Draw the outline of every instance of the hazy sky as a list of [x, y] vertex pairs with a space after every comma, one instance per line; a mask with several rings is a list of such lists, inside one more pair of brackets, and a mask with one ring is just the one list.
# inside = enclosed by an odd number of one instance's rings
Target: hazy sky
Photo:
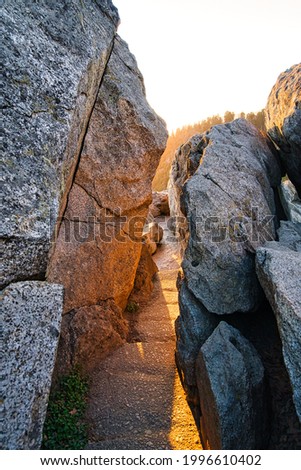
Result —
[[279, 74], [301, 60], [301, 0], [113, 0], [119, 11], [121, 22], [118, 32], [128, 43], [138, 62], [139, 67], [144, 77], [148, 100], [152, 107], [166, 120], [169, 130], [197, 121], [217, 113], [223, 115], [226, 110], [247, 112], [260, 110], [265, 106], [268, 95]]

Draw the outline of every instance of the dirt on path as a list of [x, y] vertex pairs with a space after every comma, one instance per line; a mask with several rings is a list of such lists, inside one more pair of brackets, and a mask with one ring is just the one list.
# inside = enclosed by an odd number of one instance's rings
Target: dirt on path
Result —
[[175, 244], [168, 242], [168, 233], [165, 232], [164, 240], [154, 257], [159, 269], [154, 281], [154, 289], [148, 301], [141, 305], [135, 322], [134, 342], [127, 343], [104, 360], [92, 373], [88, 407], [85, 419], [89, 426], [89, 442], [87, 449], [139, 450], [146, 449], [175, 449], [179, 450], [202, 449], [196, 425], [186, 401], [184, 392], [179, 380], [174, 361], [175, 339], [174, 322], [178, 315], [178, 297], [176, 282], [180, 261]]

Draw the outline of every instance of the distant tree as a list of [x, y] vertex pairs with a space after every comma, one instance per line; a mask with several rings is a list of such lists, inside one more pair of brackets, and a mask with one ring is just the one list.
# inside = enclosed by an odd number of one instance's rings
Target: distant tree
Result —
[[216, 125], [221, 124], [223, 123], [223, 119], [218, 115], [213, 115], [215, 116], [212, 116], [203, 121], [202, 121], [201, 125], [203, 129], [202, 132], [203, 132], [209, 129], [213, 126]]
[[253, 124], [259, 129], [261, 130], [265, 130], [265, 120], [264, 109], [262, 109], [262, 110], [256, 113], [252, 112], [247, 114], [246, 117], [247, 120]]
[[214, 115], [192, 125], [187, 125], [172, 132], [168, 139], [166, 148], [162, 156], [152, 184], [153, 190], [158, 191], [166, 189], [167, 187], [171, 165], [174, 158], [175, 152], [179, 147], [195, 134], [206, 132], [210, 128], [215, 125], [224, 123], [220, 115]]
[[261, 130], [266, 130], [265, 123], [265, 113], [263, 108], [262, 110], [257, 113], [256, 115], [256, 119], [255, 126], [257, 127]]
[[254, 124], [256, 119], [256, 116], [254, 112], [249, 112], [251, 113], [247, 113], [246, 118], [248, 121]]
[[[179, 147], [195, 134], [199, 133], [203, 133], [210, 129], [212, 126], [233, 121], [235, 118], [235, 112], [226, 111], [224, 115], [224, 119], [219, 115], [214, 115], [192, 125], [186, 125], [181, 128], [179, 128], [172, 132], [168, 139], [166, 148], [162, 156], [153, 181], [153, 190], [158, 191], [166, 189], [168, 184], [169, 174], [172, 162], [174, 158], [175, 152]], [[242, 111], [238, 116], [242, 118], [245, 118], [261, 130], [265, 130], [264, 115], [264, 109], [256, 113], [252, 112], [247, 114]]]
[[235, 118], [235, 114], [234, 112], [226, 111], [224, 115], [224, 121], [225, 123], [233, 121]]

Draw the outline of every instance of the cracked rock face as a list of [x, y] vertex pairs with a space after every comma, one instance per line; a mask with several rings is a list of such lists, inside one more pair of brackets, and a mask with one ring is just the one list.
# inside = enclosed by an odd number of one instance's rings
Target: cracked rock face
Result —
[[[254, 126], [243, 119], [239, 119], [228, 124], [215, 126], [205, 134], [195, 136], [178, 151], [173, 167], [171, 185], [175, 186], [176, 201], [173, 205], [181, 208], [181, 212], [186, 215], [189, 232], [189, 238], [182, 265], [187, 287], [209, 312], [220, 314], [227, 314], [239, 311], [245, 312], [255, 310], [261, 300], [261, 289], [255, 273], [255, 249], [266, 241], [275, 239], [276, 212], [273, 189], [280, 184], [280, 169], [276, 156], [272, 151], [268, 140]], [[185, 185], [181, 186], [184, 174]]]
[[[29, 1], [5, 1], [2, 9], [3, 29], [4, 82], [3, 99], [5, 119], [4, 160], [4, 205], [1, 236], [4, 250], [2, 286], [9, 291], [20, 285], [15, 281], [48, 279], [50, 283], [62, 284], [65, 288], [63, 329], [61, 339], [59, 365], [67, 366], [75, 363], [92, 364], [91, 357], [99, 358], [123, 342], [128, 330], [122, 312], [133, 286], [141, 251], [140, 237], [151, 198], [151, 182], [167, 139], [166, 126], [147, 103], [141, 74], [125, 43], [116, 35], [119, 19], [117, 10], [110, 0]], [[15, 383], [10, 384], [20, 403], [20, 409], [10, 410], [12, 416], [25, 411], [27, 422], [24, 431], [23, 447], [35, 447], [40, 440], [48, 393], [47, 387], [41, 387], [42, 398], [32, 404], [39, 379], [45, 373], [50, 387], [54, 342], [48, 347], [42, 327], [48, 318], [47, 301], [51, 307], [56, 297], [55, 289], [48, 288], [48, 283], [41, 283], [44, 287], [38, 291], [33, 286], [28, 304], [37, 319], [21, 319], [17, 305], [9, 305], [12, 326], [16, 320], [22, 326], [25, 340], [17, 351], [16, 366], [11, 372]], [[22, 375], [23, 359], [31, 365], [28, 350], [39, 365], [32, 369], [27, 389], [22, 398], [16, 387], [27, 375], [18, 377], [18, 366]], [[38, 432], [32, 438], [31, 426]], [[20, 442], [16, 432], [16, 446]], [[33, 445], [25, 440], [34, 439]]]
[[3, 36], [4, 78], [3, 100], [5, 121], [4, 176], [4, 204], [1, 234], [5, 252], [9, 254], [4, 259], [2, 286], [23, 279], [44, 279], [46, 270], [50, 241], [58, 214], [61, 195], [70, 184], [69, 180], [77, 161], [85, 132], [113, 41], [119, 19], [117, 11], [110, 0], [93, 2], [68, 1], [36, 2], [30, 0], [25, 2], [4, 2], [2, 13], [4, 28]]
[[295, 224], [291, 222], [282, 222], [279, 231], [279, 242], [268, 243], [267, 246], [259, 248], [256, 252], [256, 269], [259, 280], [272, 307], [276, 317], [279, 331], [282, 342], [282, 347], [284, 360], [291, 382], [293, 393], [293, 397], [296, 409], [300, 421], [301, 423], [301, 369], [300, 365], [301, 349], [301, 288], [300, 284], [301, 274], [301, 224]]
[[165, 125], [149, 106], [146, 101], [143, 80], [136, 63], [135, 58], [131, 55], [125, 42], [117, 36], [97, 97], [88, 128], [78, 166], [70, 193], [53, 254], [50, 263], [47, 277], [51, 282], [62, 283], [65, 288], [64, 314], [101, 303], [110, 299], [119, 309], [124, 309], [134, 285], [135, 277], [141, 253], [141, 236], [151, 198], [151, 183], [160, 157], [165, 147], [167, 136]]
[[285, 170], [295, 186], [300, 198], [301, 196], [301, 101], [301, 64], [297, 64], [284, 72], [279, 76], [269, 96], [266, 108], [266, 126], [271, 139], [276, 143], [280, 150], [281, 159]]

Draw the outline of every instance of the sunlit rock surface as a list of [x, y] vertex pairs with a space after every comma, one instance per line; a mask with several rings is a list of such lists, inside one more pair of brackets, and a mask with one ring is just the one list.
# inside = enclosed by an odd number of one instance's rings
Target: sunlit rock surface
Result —
[[123, 316], [122, 310], [110, 299], [109, 300], [100, 302], [96, 305], [84, 306], [64, 315], [62, 320], [61, 333], [57, 357], [55, 374], [59, 374], [72, 368], [73, 364], [80, 365], [86, 374], [105, 357], [109, 351], [116, 349], [124, 343], [128, 332], [128, 326]]
[[153, 261], [152, 254], [149, 249], [148, 243], [144, 242], [142, 246], [141, 254], [135, 278], [134, 286], [129, 299], [129, 303], [135, 302], [139, 304], [139, 302], [147, 299], [150, 295], [153, 289], [153, 278], [155, 274], [158, 270], [156, 263]]
[[151, 201], [151, 183], [160, 157], [164, 149], [167, 137], [165, 125], [146, 102], [143, 80], [135, 59], [128, 49], [127, 44], [117, 36], [97, 97], [85, 138], [82, 151], [55, 247], [48, 271], [48, 280], [64, 284], [65, 290], [64, 314], [81, 308], [101, 304], [109, 299], [119, 308], [125, 309], [130, 294], [134, 286], [136, 273], [141, 253], [141, 243], [142, 231]]
[[170, 215], [169, 202], [168, 195], [168, 191], [153, 191], [152, 194], [152, 202], [149, 208], [149, 216], [157, 217], [161, 215], [165, 216], [169, 216]]
[[266, 127], [271, 138], [279, 148], [283, 166], [289, 177], [295, 186], [300, 198], [301, 196], [301, 101], [301, 64], [297, 64], [280, 74], [269, 96], [266, 108]]

